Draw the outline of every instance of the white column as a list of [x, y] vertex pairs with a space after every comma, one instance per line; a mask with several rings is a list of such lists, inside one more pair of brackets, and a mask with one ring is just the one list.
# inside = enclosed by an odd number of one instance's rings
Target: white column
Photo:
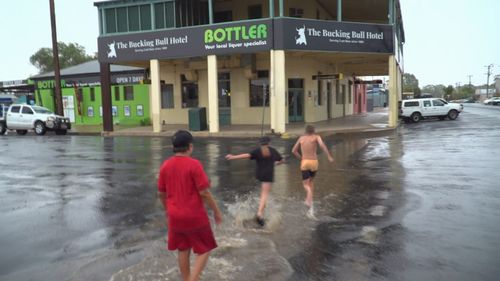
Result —
[[274, 61], [274, 50], [270, 50], [270, 75], [269, 79], [270, 79], [269, 83], [270, 99], [269, 103], [270, 105], [270, 121], [271, 129], [272, 131], [276, 131], [276, 119], [277, 117], [275, 108], [276, 104], [276, 93], [275, 88]]
[[151, 99], [151, 118], [153, 126], [153, 132], [157, 133], [161, 132], [162, 127], [161, 122], [161, 113], [160, 115], [161, 107], [161, 102], [160, 69], [160, 65], [159, 60], [155, 59], [150, 61], [150, 69], [151, 85], [150, 89], [151, 95], [150, 93]]
[[218, 80], [217, 59], [216, 55], [208, 55], [207, 58], [208, 85], [208, 114], [209, 132], [214, 133], [219, 132], [219, 119], [218, 96]]
[[389, 104], [388, 123], [389, 127], [396, 127], [398, 122], [398, 77], [397, 64], [394, 55], [391, 55], [388, 60], [389, 70]]
[[273, 56], [271, 68], [272, 75], [274, 82], [274, 91], [273, 95], [275, 96], [273, 100], [274, 102], [271, 106], [271, 116], [275, 115], [274, 116], [275, 120], [274, 129], [276, 133], [285, 133], [286, 129], [286, 106], [285, 108], [286, 101], [285, 96], [286, 90], [286, 82], [285, 59], [285, 50], [275, 50], [272, 52]]

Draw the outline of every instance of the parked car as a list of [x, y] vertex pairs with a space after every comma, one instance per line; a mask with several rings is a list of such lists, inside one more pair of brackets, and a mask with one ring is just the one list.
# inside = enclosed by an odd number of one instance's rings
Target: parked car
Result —
[[500, 97], [492, 97], [490, 98], [489, 98], [483, 101], [483, 104], [486, 105], [495, 105], [499, 104], [500, 100]]
[[48, 131], [55, 131], [56, 134], [61, 135], [65, 135], [70, 128], [71, 130], [71, 123], [69, 119], [63, 116], [56, 115], [48, 109], [43, 107], [24, 104], [12, 104], [5, 113], [5, 111], [0, 116], [0, 133], [4, 134], [7, 129], [16, 130], [17, 134], [21, 135], [25, 135], [28, 130], [34, 130], [37, 135], [43, 135]]
[[449, 103], [442, 99], [438, 98], [428, 98], [424, 99], [413, 99], [405, 100], [401, 101], [400, 108], [400, 112], [399, 116], [406, 122], [418, 122], [423, 119], [433, 117], [438, 118], [443, 121], [446, 117], [451, 120], [455, 120], [463, 110], [463, 105], [458, 103]]

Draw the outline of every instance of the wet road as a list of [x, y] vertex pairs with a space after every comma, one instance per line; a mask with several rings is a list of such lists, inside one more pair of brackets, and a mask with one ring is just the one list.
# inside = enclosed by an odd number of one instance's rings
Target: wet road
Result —
[[[245, 160], [228, 162], [222, 158], [227, 153], [247, 152], [255, 144], [255, 140], [197, 140], [195, 154], [203, 163], [212, 181], [214, 192], [225, 214], [225, 223], [214, 231], [219, 244], [209, 263], [203, 280], [498, 280], [500, 260], [500, 223], [500, 195], [497, 170], [500, 163], [497, 143], [500, 138], [500, 108], [466, 104], [465, 112], [455, 121], [426, 121], [416, 124], [405, 124], [388, 136], [339, 136], [327, 140], [337, 161], [331, 166], [322, 154], [316, 187], [316, 221], [306, 218], [297, 160], [292, 159], [276, 169], [276, 180], [266, 214], [269, 225], [264, 230], [248, 227], [245, 222], [254, 215], [259, 194], [253, 175], [254, 163]], [[179, 280], [174, 255], [164, 250], [166, 229], [160, 204], [156, 199], [156, 174], [161, 161], [171, 155], [168, 138], [112, 138], [65, 136], [9, 136], [0, 137], [0, 280]], [[272, 145], [285, 155], [290, 151], [294, 140], [273, 140]]]

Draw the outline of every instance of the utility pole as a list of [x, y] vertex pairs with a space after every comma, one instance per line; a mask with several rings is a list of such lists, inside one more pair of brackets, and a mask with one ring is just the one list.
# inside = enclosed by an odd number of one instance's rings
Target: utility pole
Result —
[[487, 74], [486, 72], [487, 77], [487, 81], [486, 94], [486, 98], [489, 98], [489, 78], [491, 74], [491, 69], [493, 66], [493, 64], [491, 64], [484, 67], [487, 67]]
[[457, 94], [456, 98], [459, 99], [457, 98], [461, 98], [460, 93], [460, 88], [461, 82], [457, 82], [456, 85]]
[[64, 115], [63, 110], [62, 98], [61, 91], [61, 86], [60, 71], [59, 58], [57, 40], [56, 22], [55, 15], [55, 9], [54, 0], [49, 0], [50, 8], [51, 25], [52, 35], [52, 40], [53, 60], [54, 64], [55, 82], [55, 110], [58, 115]]
[[467, 76], [469, 80], [469, 87], [471, 87], [471, 77], [473, 77], [473, 75], [467, 75]]

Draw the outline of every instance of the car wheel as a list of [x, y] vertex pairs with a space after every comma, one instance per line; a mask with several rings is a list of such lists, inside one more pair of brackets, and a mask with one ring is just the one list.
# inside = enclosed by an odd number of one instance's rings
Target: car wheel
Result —
[[63, 129], [57, 129], [59, 130], [55, 130], [55, 134], [58, 135], [65, 135], [67, 134], [67, 130]]
[[421, 114], [417, 112], [416, 112], [412, 114], [411, 117], [410, 116], [412, 122], [417, 123], [421, 120]]
[[16, 130], [16, 133], [19, 135], [26, 135], [27, 134], [27, 130]]
[[4, 123], [0, 123], [0, 135], [4, 135], [7, 129], [6, 125]]
[[448, 117], [451, 120], [455, 120], [458, 116], [458, 112], [455, 110], [451, 110], [450, 112], [449, 110]]
[[44, 135], [46, 132], [46, 128], [44, 123], [40, 121], [37, 121], [35, 124], [34, 129], [36, 134], [39, 135]]

